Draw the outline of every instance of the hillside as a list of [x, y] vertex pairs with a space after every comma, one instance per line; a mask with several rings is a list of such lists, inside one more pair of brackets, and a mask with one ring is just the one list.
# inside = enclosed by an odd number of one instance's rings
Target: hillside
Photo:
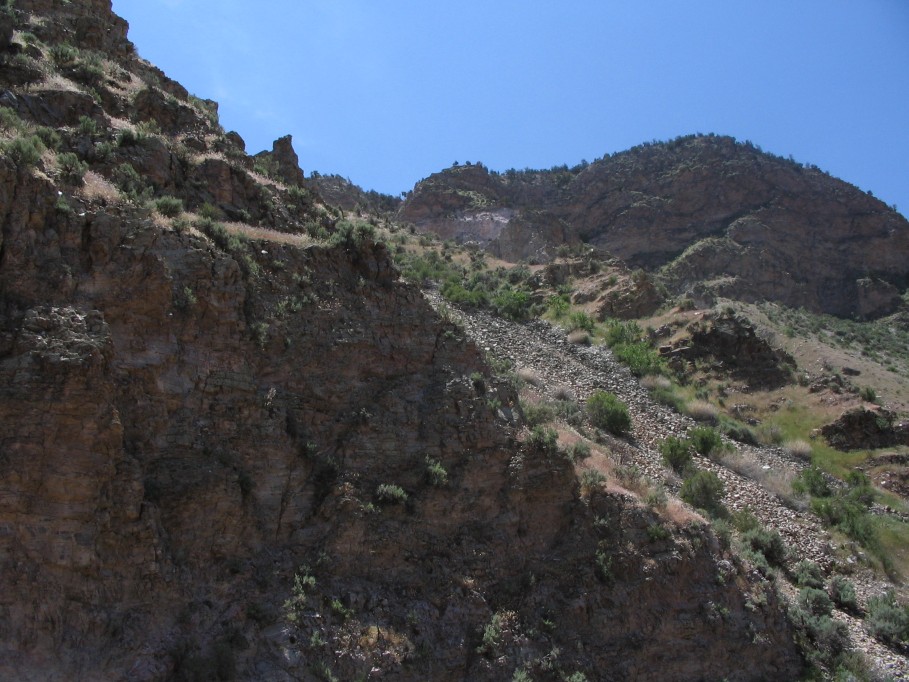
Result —
[[[809, 650], [770, 576], [760, 572], [693, 508], [587, 473], [547, 432], [528, 429], [515, 384], [492, 365], [496, 357], [446, 311], [436, 311], [416, 284], [401, 278], [392, 256], [408, 232], [382, 216], [356, 216], [324, 201], [319, 184], [303, 177], [289, 137], [276, 141], [273, 151], [249, 157], [241, 136], [219, 126], [216, 103], [197, 98], [137, 55], [108, 0], [18, 0], [0, 12], [0, 678], [23, 680], [330, 680], [797, 679]], [[622, 441], [607, 439], [574, 401], [600, 458], [623, 452]], [[344, 197], [358, 193], [336, 182]]]
[[683, 137], [667, 143], [650, 143], [575, 168], [495, 173], [478, 164], [448, 168], [417, 184], [399, 211], [399, 218], [446, 239], [478, 242], [496, 256], [511, 261], [552, 261], [561, 245], [591, 245], [659, 278], [673, 294], [692, 293], [750, 301], [766, 300], [845, 317], [875, 318], [895, 312], [909, 283], [909, 225], [905, 218], [868, 194], [813, 167], [763, 153], [750, 143], [738, 143], [732, 138], [709, 135]]

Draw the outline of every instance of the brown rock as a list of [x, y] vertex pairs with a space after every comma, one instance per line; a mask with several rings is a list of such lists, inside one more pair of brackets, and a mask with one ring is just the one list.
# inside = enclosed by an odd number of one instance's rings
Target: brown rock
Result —
[[909, 445], [909, 424], [897, 423], [894, 414], [882, 408], [871, 410], [861, 407], [843, 413], [836, 421], [821, 428], [821, 433], [831, 446], [843, 451], [858, 449], [875, 449], [900, 445]]
[[758, 335], [753, 325], [742, 317], [732, 314], [723, 313], [711, 319], [700, 320], [689, 325], [690, 338], [684, 341], [686, 358], [709, 357], [722, 364], [724, 370], [754, 386], [769, 388], [777, 388], [790, 382], [796, 366], [794, 359], [785, 351], [773, 347]]
[[274, 175], [288, 184], [302, 186], [305, 182], [305, 175], [299, 164], [298, 156], [293, 148], [291, 135], [287, 135], [273, 142], [272, 152], [262, 151], [253, 158], [262, 159], [274, 166], [273, 171]]

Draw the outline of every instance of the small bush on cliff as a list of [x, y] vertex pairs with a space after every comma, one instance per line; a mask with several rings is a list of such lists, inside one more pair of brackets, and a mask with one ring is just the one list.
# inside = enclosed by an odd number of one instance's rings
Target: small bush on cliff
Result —
[[44, 144], [38, 136], [24, 136], [15, 138], [2, 144], [2, 152], [8, 156], [19, 169], [29, 168], [37, 165], [45, 148]]
[[80, 116], [79, 123], [77, 129], [81, 135], [91, 138], [95, 138], [101, 135], [101, 128], [98, 122], [91, 118], [83, 115], [84, 116]]
[[631, 426], [631, 420], [626, 405], [613, 394], [605, 391], [595, 391], [588, 399], [586, 403], [586, 410], [591, 422], [598, 428], [605, 429], [616, 435], [621, 435], [627, 433]]
[[705, 456], [709, 456], [720, 453], [725, 450], [725, 445], [719, 433], [714, 428], [703, 426], [694, 427], [689, 430], [688, 436], [695, 451]]
[[571, 461], [574, 462], [588, 458], [591, 454], [590, 446], [585, 442], [581, 441], [577, 441], [568, 449], [566, 453]]
[[503, 317], [516, 321], [523, 321], [528, 319], [531, 313], [530, 300], [529, 294], [524, 291], [503, 288], [494, 295], [491, 301], [491, 305], [495, 313]]
[[331, 245], [338, 245], [347, 248], [359, 248], [363, 243], [375, 241], [376, 232], [374, 227], [365, 222], [353, 222], [342, 219], [337, 225], [329, 240]]
[[67, 152], [59, 154], [57, 158], [57, 162], [62, 176], [65, 182], [81, 186], [84, 175], [88, 169], [88, 165], [80, 160], [76, 154]]
[[159, 198], [155, 202], [155, 209], [163, 216], [173, 218], [179, 216], [183, 211], [183, 205], [182, 200], [171, 196], [167, 196]]
[[558, 434], [554, 429], [548, 428], [538, 425], [533, 428], [528, 439], [529, 445], [540, 453], [550, 456], [556, 454], [558, 449], [557, 446]]
[[783, 566], [788, 555], [788, 550], [780, 534], [776, 531], [759, 526], [743, 533], [742, 538], [743, 545], [752, 551], [760, 554], [773, 566]]
[[889, 644], [904, 644], [909, 643], [909, 605], [901, 604], [897, 601], [893, 592], [888, 592], [882, 595], [870, 598], [867, 604], [868, 614], [867, 621], [868, 629], [874, 637]]
[[36, 128], [35, 133], [41, 140], [47, 149], [56, 150], [59, 148], [62, 143], [61, 135], [54, 129], [49, 127], [41, 126]]
[[555, 409], [548, 403], [543, 402], [539, 403], [532, 403], [522, 404], [522, 410], [528, 426], [532, 427], [552, 422], [556, 418]]
[[713, 472], [699, 470], [685, 480], [680, 491], [680, 497], [685, 501], [695, 507], [704, 510], [713, 515], [720, 515], [724, 509], [721, 502], [724, 490], [722, 482]]
[[26, 126], [17, 113], [12, 109], [4, 106], [0, 108], [0, 130], [17, 131], [22, 129]]
[[443, 487], [447, 485], [448, 481], [448, 474], [441, 462], [428, 456], [425, 458], [426, 472], [426, 477], [430, 484], [436, 487]]
[[791, 487], [796, 494], [807, 494], [813, 497], [829, 497], [831, 494], [831, 490], [824, 475], [820, 469], [814, 466], [810, 466], [802, 470], [793, 482]]
[[673, 436], [669, 436], [660, 443], [659, 448], [665, 463], [678, 473], [682, 474], [691, 463], [690, 441]]
[[130, 199], [137, 202], [143, 201], [151, 197], [153, 191], [151, 187], [147, 186], [145, 180], [135, 169], [130, 163], [122, 163], [113, 171], [113, 181], [122, 192]]
[[636, 343], [616, 346], [613, 351], [617, 359], [628, 367], [632, 374], [638, 377], [663, 374], [666, 370], [665, 363], [659, 354], [645, 342]]
[[399, 486], [392, 484], [381, 484], [377, 487], [375, 495], [378, 502], [384, 504], [402, 504], [406, 503], [408, 496], [406, 492]]
[[828, 587], [828, 593], [835, 604], [841, 608], [848, 611], [855, 612], [859, 609], [854, 584], [841, 575], [836, 575], [831, 580]]
[[807, 560], [802, 560], [796, 566], [794, 570], [797, 585], [801, 587], [805, 587], [817, 589], [822, 589], [824, 582], [823, 573], [819, 565], [814, 562]]

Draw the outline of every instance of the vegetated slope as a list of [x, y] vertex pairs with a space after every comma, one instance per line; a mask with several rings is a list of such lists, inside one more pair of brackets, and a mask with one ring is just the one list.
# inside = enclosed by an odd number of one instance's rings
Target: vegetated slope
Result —
[[[771, 587], [722, 550], [702, 523], [679, 526], [618, 491], [593, 484], [582, 497], [569, 461], [548, 449], [519, 443], [514, 391], [493, 378], [481, 353], [458, 328], [433, 312], [416, 288], [401, 281], [371, 224], [349, 222], [298, 184], [288, 140], [254, 159], [245, 154], [242, 138], [219, 128], [214, 103], [201, 101], [136, 56], [107, 0], [74, 3], [21, 0], [0, 15], [2, 152], [0, 168], [0, 677], [15, 679], [352, 679], [383, 674], [396, 679], [487, 680], [510, 678], [519, 668], [540, 681], [582, 672], [590, 679], [793, 679], [801, 666], [790, 628]], [[650, 528], [665, 528], [654, 543]]]
[[908, 282], [909, 224], [901, 215], [867, 193], [811, 167], [764, 153], [750, 143], [739, 143], [728, 137], [697, 135], [662, 143], [646, 144], [586, 165], [542, 171], [492, 173], [480, 164], [450, 168], [419, 183], [403, 204], [399, 217], [447, 238], [479, 241], [498, 256], [511, 260], [552, 258], [560, 244], [574, 245], [582, 241], [601, 248], [635, 266], [662, 273], [667, 286], [676, 293], [702, 289], [717, 295], [752, 301], [764, 299], [842, 316], [876, 317], [894, 311]]

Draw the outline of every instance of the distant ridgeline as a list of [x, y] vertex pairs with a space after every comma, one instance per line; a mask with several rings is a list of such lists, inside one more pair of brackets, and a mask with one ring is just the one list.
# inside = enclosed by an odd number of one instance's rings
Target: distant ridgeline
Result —
[[513, 261], [551, 261], [560, 245], [588, 244], [657, 275], [675, 294], [704, 289], [715, 295], [751, 301], [764, 299], [841, 316], [870, 318], [888, 314], [898, 306], [909, 281], [909, 224], [903, 216], [869, 194], [812, 166], [762, 152], [759, 147], [722, 136], [692, 135], [665, 142], [646, 143], [588, 164], [537, 171], [491, 172], [481, 164], [457, 165], [422, 180], [407, 197], [398, 214], [400, 219], [449, 239], [478, 242], [496, 256]]

